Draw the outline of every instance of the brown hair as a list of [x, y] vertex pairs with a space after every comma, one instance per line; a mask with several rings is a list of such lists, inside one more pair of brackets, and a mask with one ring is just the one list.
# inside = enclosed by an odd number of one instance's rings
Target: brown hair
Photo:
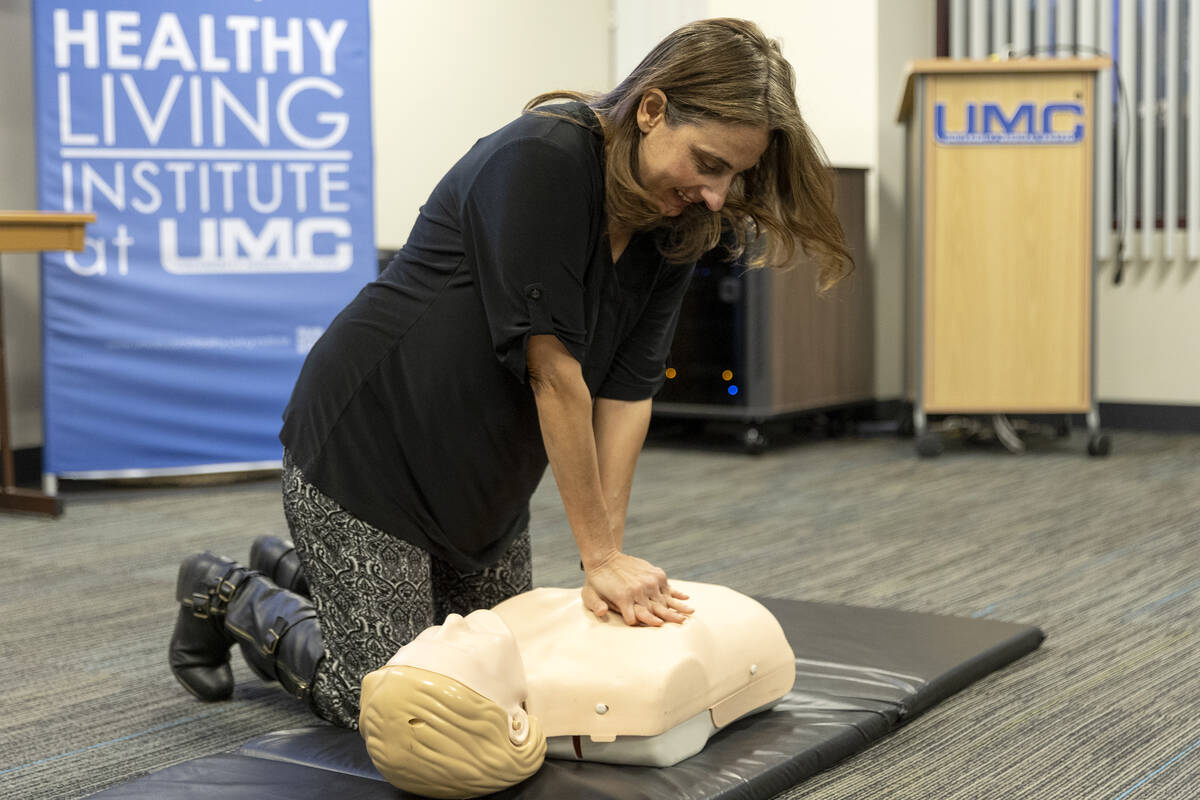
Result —
[[[606, 159], [606, 206], [610, 221], [634, 230], [663, 227], [670, 233], [659, 247], [669, 261], [692, 262], [722, 241], [723, 227], [732, 231], [731, 257], [741, 256], [749, 243], [748, 266], [792, 266], [798, 246], [818, 263], [818, 286], [826, 290], [851, 271], [853, 263], [840, 222], [833, 208], [833, 177], [823, 150], [802, 118], [796, 100], [794, 71], [775, 40], [767, 38], [755, 23], [743, 20], [725, 18], [696, 21], [680, 28], [662, 40], [616, 88], [601, 96], [560, 90], [539, 95], [525, 105], [526, 112], [553, 99], [570, 99], [586, 102], [604, 123]], [[652, 89], [659, 89], [667, 96], [666, 120], [669, 125], [694, 124], [710, 120], [767, 128], [769, 145], [757, 165], [733, 179], [722, 210], [715, 213], [695, 203], [677, 217], [664, 219], [637, 177], [640, 134], [636, 112], [644, 95]]]

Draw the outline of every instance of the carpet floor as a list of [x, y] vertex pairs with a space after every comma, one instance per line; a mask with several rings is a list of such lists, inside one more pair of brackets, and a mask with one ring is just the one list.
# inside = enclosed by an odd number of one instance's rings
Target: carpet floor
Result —
[[[1040, 650], [956, 695], [864, 752], [779, 795], [779, 800], [963, 800], [988, 797], [1009, 800], [1195, 800], [1200, 792], [1200, 436], [1125, 432], [1114, 435], [1114, 455], [1101, 460], [1084, 456], [1084, 436], [1044, 441], [1018, 457], [995, 447], [952, 447], [939, 459], [917, 459], [910, 441], [890, 436], [800, 437], [753, 458], [719, 442], [656, 437], [640, 460], [627, 526], [626, 549], [660, 565], [677, 578], [725, 584], [748, 594], [998, 619], [1040, 625], [1049, 637]], [[236, 692], [231, 702], [200, 704], [175, 683], [166, 665], [176, 569], [184, 556], [205, 548], [244, 560], [255, 535], [286, 532], [274, 476], [221, 484], [174, 486], [63, 484], [66, 513], [58, 521], [8, 515], [0, 523], [0, 798], [75, 798], [183, 760], [227, 750], [260, 733], [309, 723], [307, 710], [272, 685], [263, 685], [235, 655]], [[578, 586], [577, 556], [550, 476], [532, 501], [536, 584]]]

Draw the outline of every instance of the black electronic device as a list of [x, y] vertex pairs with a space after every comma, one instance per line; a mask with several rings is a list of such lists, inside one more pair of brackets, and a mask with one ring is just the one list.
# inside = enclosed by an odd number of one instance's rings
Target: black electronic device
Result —
[[738, 407], [744, 406], [747, 394], [743, 389], [745, 374], [745, 266], [739, 261], [730, 262], [723, 248], [718, 248], [702, 258], [696, 265], [688, 292], [685, 296], [667, 370], [667, 380], [656, 400], [661, 404], [682, 403]]
[[865, 170], [837, 168], [835, 201], [857, 269], [825, 296], [817, 292], [817, 272], [811, 259], [798, 256], [796, 266], [786, 270], [748, 268], [744, 261], [728, 261], [728, 251], [720, 246], [700, 259], [683, 302], [667, 368], [667, 380], [654, 401], [654, 416], [732, 422], [744, 425], [743, 440], [751, 451], [765, 447], [764, 424], [814, 412], [841, 411], [873, 402], [874, 364], [874, 303], [870, 264], [865, 259]]

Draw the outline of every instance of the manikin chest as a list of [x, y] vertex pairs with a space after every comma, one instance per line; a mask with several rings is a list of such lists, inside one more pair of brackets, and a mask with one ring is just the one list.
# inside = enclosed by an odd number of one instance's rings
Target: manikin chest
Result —
[[755, 600], [722, 586], [673, 580], [672, 586], [688, 594], [695, 612], [684, 624], [629, 628], [612, 612], [603, 622], [584, 609], [577, 589], [537, 589], [504, 602], [493, 608], [514, 634], [524, 663], [528, 688], [527, 711], [540, 720], [548, 741], [548, 755], [553, 757], [665, 766], [697, 753], [711, 735], [737, 719], [773, 705], [793, 687], [795, 671], [793, 654], [775, 618]]

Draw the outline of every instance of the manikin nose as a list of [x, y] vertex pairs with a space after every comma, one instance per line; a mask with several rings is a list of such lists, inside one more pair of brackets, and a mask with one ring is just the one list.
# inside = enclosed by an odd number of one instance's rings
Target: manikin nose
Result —
[[447, 633], [465, 629], [467, 628], [465, 620], [462, 616], [456, 613], [452, 613], [447, 616], [442, 625], [443, 632]]

